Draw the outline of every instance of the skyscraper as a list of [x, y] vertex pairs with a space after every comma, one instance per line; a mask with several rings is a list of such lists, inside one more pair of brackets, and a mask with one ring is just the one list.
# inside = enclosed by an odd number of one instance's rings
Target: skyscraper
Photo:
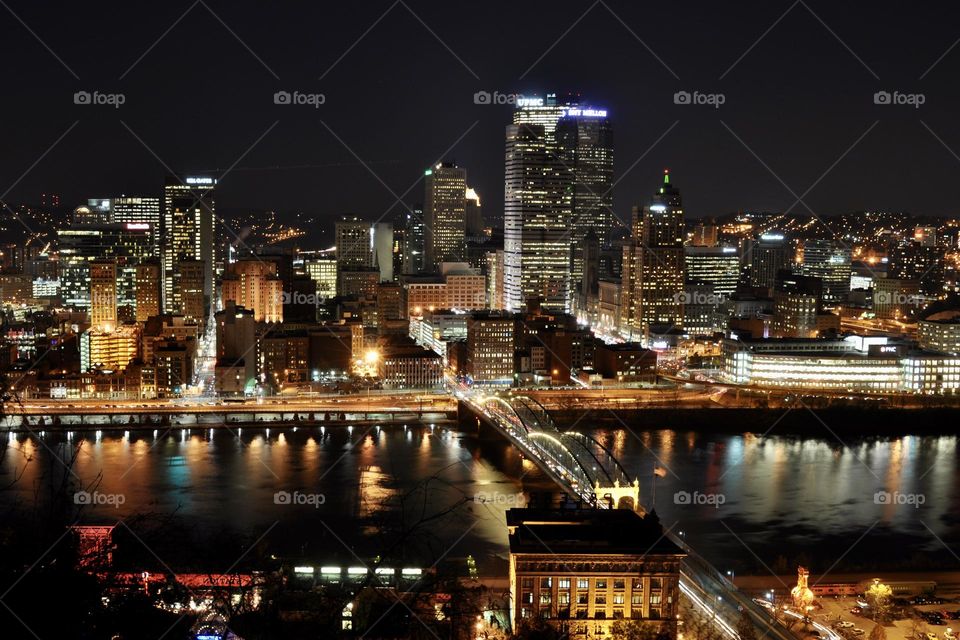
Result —
[[160, 314], [161, 286], [161, 270], [159, 261], [149, 261], [136, 265], [135, 270], [135, 321], [140, 322], [146, 322], [148, 318]]
[[402, 274], [414, 274], [421, 273], [424, 269], [426, 231], [423, 219], [424, 214], [422, 206], [417, 205], [404, 213], [403, 247], [402, 251], [403, 257]]
[[734, 292], [739, 281], [741, 260], [736, 247], [726, 246], [695, 245], [685, 247], [685, 259], [686, 279], [688, 283], [705, 284], [709, 285], [712, 293], [718, 298], [728, 296]]
[[832, 240], [809, 240], [804, 242], [803, 255], [803, 261], [801, 271], [803, 275], [821, 278], [823, 287], [823, 301], [828, 303], [845, 301], [850, 291], [851, 271], [851, 249], [841, 242]]
[[424, 222], [426, 230], [426, 248], [425, 269], [434, 270], [440, 262], [460, 261], [464, 259], [466, 236], [466, 171], [452, 163], [440, 163], [425, 172], [425, 189]]
[[506, 310], [521, 311], [528, 300], [538, 299], [544, 308], [556, 311], [568, 311], [570, 307], [569, 293], [571, 244], [570, 231], [570, 174], [552, 149], [552, 137], [548, 139], [544, 124], [511, 124], [506, 129], [504, 264], [504, 289]]
[[783, 269], [791, 269], [793, 262], [793, 250], [785, 236], [780, 233], [765, 233], [756, 240], [750, 242], [745, 255], [750, 265], [750, 280], [752, 286], [772, 290], [775, 285], [778, 272]]
[[[571, 225], [574, 242], [584, 237], [589, 230], [594, 230], [601, 247], [609, 246], [613, 220], [612, 210], [613, 158], [613, 131], [605, 109], [572, 107], [564, 110], [556, 125], [555, 135], [559, 156], [570, 171], [573, 182], [571, 198]], [[574, 277], [579, 276], [579, 269], [574, 269]]]
[[545, 98], [534, 97], [517, 99], [516, 108], [513, 114], [513, 124], [518, 125], [526, 124], [539, 125], [544, 128], [544, 134], [548, 144], [554, 151], [556, 142], [555, 134], [557, 123], [569, 108], [577, 107], [578, 101], [573, 97], [566, 97], [558, 100], [555, 93], [548, 93]]
[[117, 326], [117, 261], [112, 260], [94, 260], [89, 263], [90, 283], [90, 304], [91, 326], [99, 330], [110, 331]]
[[348, 270], [360, 268], [367, 268], [373, 266], [373, 255], [371, 241], [371, 224], [355, 216], [344, 216], [335, 224], [335, 236], [337, 267], [341, 270]]
[[98, 212], [104, 223], [121, 223], [139, 225], [148, 225], [153, 238], [153, 244], [159, 258], [160, 236], [162, 221], [160, 199], [156, 197], [138, 196], [117, 196], [119, 197], [89, 199], [87, 207]]
[[680, 193], [670, 182], [669, 172], [665, 171], [662, 185], [642, 211], [636, 206], [633, 212], [633, 242], [624, 249], [623, 277], [621, 306], [625, 317], [622, 325], [631, 337], [647, 339], [652, 328], [656, 328], [658, 332], [683, 327], [684, 261], [684, 217]]
[[283, 282], [277, 274], [276, 264], [258, 259], [242, 259], [230, 265], [222, 281], [222, 298], [225, 306], [231, 302], [253, 311], [255, 320], [259, 322], [275, 323], [283, 321], [283, 309], [284, 299]]
[[[190, 270], [192, 287], [196, 284], [192, 278], [197, 265], [192, 265], [182, 269], [177, 267], [180, 262], [202, 262], [202, 291], [204, 312], [197, 318], [202, 321], [213, 291], [215, 196], [216, 178], [206, 176], [170, 177], [166, 181], [164, 192], [164, 214], [162, 234], [164, 283], [163, 284], [164, 308], [167, 313], [182, 313], [183, 303], [181, 299], [184, 288], [178, 280], [178, 275]], [[194, 296], [189, 305], [196, 312], [195, 291], [191, 290]]]

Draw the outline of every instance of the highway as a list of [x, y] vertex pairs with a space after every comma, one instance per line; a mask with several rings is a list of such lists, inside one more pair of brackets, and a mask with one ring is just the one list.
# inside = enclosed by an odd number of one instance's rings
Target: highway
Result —
[[268, 398], [238, 402], [191, 397], [185, 398], [150, 400], [104, 400], [100, 399], [32, 400], [5, 403], [0, 410], [6, 416], [132, 415], [231, 414], [292, 412], [303, 413], [346, 412], [352, 413], [435, 412], [450, 412], [456, 410], [456, 402], [446, 393], [377, 393], [354, 395], [335, 395]]

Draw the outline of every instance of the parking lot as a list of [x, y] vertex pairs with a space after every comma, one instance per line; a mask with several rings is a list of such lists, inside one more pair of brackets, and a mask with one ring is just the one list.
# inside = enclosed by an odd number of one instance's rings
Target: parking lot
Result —
[[[944, 603], [893, 606], [891, 610], [904, 616], [884, 626], [887, 640], [957, 640], [956, 634], [960, 629], [960, 620], [954, 618], [960, 609], [956, 602], [942, 602]], [[824, 597], [818, 601], [822, 608], [814, 611], [812, 616], [816, 621], [832, 627], [845, 637], [866, 639], [875, 625], [867, 608], [858, 613], [853, 613], [858, 608], [858, 598], [846, 597]], [[935, 616], [937, 612], [941, 613], [940, 617]]]

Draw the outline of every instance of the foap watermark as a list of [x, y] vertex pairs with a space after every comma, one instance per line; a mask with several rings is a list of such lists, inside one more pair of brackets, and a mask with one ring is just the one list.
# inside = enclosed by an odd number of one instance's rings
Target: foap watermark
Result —
[[874, 494], [874, 503], [879, 505], [910, 506], [918, 508], [926, 502], [925, 494], [913, 493], [902, 493], [898, 491], [891, 492], [883, 491], [879, 491]]
[[310, 506], [316, 509], [325, 503], [325, 494], [315, 493], [305, 493], [298, 491], [288, 492], [290, 491], [278, 491], [273, 495], [274, 503], [278, 505], [303, 506]]
[[291, 292], [281, 292], [279, 295], [279, 304], [286, 305], [302, 305], [319, 306], [326, 301], [327, 297], [319, 294], [295, 291]]
[[498, 91], [489, 92], [481, 89], [473, 94], [473, 98], [474, 104], [481, 105], [505, 105], [528, 106], [543, 106], [544, 103], [543, 98], [527, 98], [523, 94], [515, 93], [502, 93]]
[[911, 294], [894, 291], [881, 291], [875, 293], [873, 299], [874, 304], [882, 304], [900, 306], [909, 306], [920, 307], [925, 306], [932, 300], [925, 296], [917, 294]]
[[104, 93], [97, 91], [90, 92], [82, 90], [73, 93], [73, 102], [78, 105], [111, 106], [117, 109], [127, 101], [124, 93]]
[[309, 93], [301, 92], [296, 90], [291, 92], [282, 90], [274, 93], [273, 98], [274, 104], [280, 105], [309, 106], [317, 109], [327, 101], [324, 93]]
[[873, 100], [875, 105], [911, 106], [914, 108], [918, 108], [926, 102], [925, 94], [921, 93], [905, 93], [898, 91], [889, 92], [889, 91], [882, 90], [874, 93]]
[[475, 503], [488, 504], [494, 504], [515, 507], [524, 507], [527, 503], [526, 497], [521, 493], [484, 492], [479, 492], [474, 495], [473, 500]]
[[724, 494], [716, 493], [704, 493], [697, 491], [691, 492], [683, 491], [679, 491], [674, 494], [674, 503], [678, 505], [690, 505], [699, 506], [701, 505], [712, 506], [717, 509], [726, 502], [726, 498]]
[[717, 109], [726, 102], [725, 94], [721, 93], [706, 93], [698, 91], [689, 92], [689, 91], [682, 90], [674, 93], [673, 100], [676, 105], [687, 105], [710, 106]]
[[722, 294], [704, 292], [702, 291], [693, 291], [691, 292], [681, 292], [674, 295], [674, 302], [689, 305], [720, 305], [726, 301], [726, 296]]
[[78, 505], [100, 506], [105, 505], [112, 506], [116, 508], [125, 503], [126, 499], [125, 494], [120, 494], [102, 493], [98, 491], [89, 492], [81, 490], [74, 493], [74, 503]]

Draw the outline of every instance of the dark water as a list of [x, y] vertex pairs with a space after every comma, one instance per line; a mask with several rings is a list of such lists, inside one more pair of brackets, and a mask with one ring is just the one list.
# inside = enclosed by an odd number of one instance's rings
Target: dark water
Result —
[[[217, 533], [265, 545], [273, 554], [349, 564], [380, 555], [427, 567], [440, 557], [450, 561], [474, 555], [483, 570], [503, 571], [507, 537], [503, 512], [529, 495], [539, 499], [552, 488], [532, 464], [503, 442], [485, 442], [455, 429], [410, 424], [406, 426], [217, 430], [113, 431], [11, 436], [0, 458], [0, 487], [0, 503], [13, 522], [49, 508], [61, 493], [83, 488], [97, 492], [105, 504], [77, 505], [70, 499], [71, 516], [84, 523], [105, 524], [146, 517], [176, 523], [197, 535]], [[665, 526], [673, 528], [720, 568], [739, 571], [789, 568], [800, 560], [823, 572], [839, 560], [838, 568], [895, 568], [904, 563], [957, 564], [960, 551], [960, 473], [955, 436], [833, 440], [705, 434], [668, 429], [636, 431], [621, 429], [593, 431], [642, 482], [642, 502], [653, 503], [653, 466], [663, 467], [667, 475], [656, 480], [656, 508]], [[181, 549], [187, 561], [202, 561], [204, 549]], [[70, 487], [55, 490], [65, 478]], [[79, 452], [70, 464], [69, 451]]]

